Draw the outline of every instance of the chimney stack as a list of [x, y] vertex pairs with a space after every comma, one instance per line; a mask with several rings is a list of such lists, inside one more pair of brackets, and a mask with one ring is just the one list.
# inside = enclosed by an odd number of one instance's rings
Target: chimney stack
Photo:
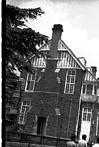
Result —
[[91, 66], [91, 70], [92, 74], [96, 77], [97, 67], [95, 66]]
[[52, 31], [52, 39], [49, 53], [49, 57], [52, 58], [57, 58], [57, 57], [58, 43], [61, 38], [61, 37], [63, 30], [63, 26], [60, 24], [55, 24], [52, 29], [53, 33]]
[[87, 62], [85, 58], [84, 57], [80, 57], [78, 58], [82, 64], [86, 67]]

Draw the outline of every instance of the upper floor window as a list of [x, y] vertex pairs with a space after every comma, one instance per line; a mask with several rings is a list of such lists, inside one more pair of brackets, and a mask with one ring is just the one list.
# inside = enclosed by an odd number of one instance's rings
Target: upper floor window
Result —
[[92, 112], [91, 108], [83, 108], [82, 113], [82, 120], [85, 121], [89, 121], [87, 122], [91, 121], [91, 116]]
[[33, 92], [35, 84], [36, 73], [34, 74], [28, 73], [27, 76], [27, 78], [25, 90], [31, 92]]
[[21, 107], [19, 117], [18, 123], [21, 124], [25, 124], [26, 116], [27, 112], [30, 110], [30, 106], [31, 102], [29, 101], [24, 101], [21, 103]]
[[97, 86], [94, 86], [94, 93], [96, 96], [97, 92]]
[[86, 94], [92, 95], [90, 94], [92, 94], [93, 86], [94, 85], [89, 84], [88, 83], [87, 88]]
[[83, 84], [82, 90], [82, 94], [95, 95], [97, 92], [97, 90], [96, 87], [97, 89], [96, 85], [88, 84]]
[[86, 92], [86, 85], [83, 85], [82, 93], [85, 94]]
[[66, 77], [65, 86], [64, 93], [71, 94], [75, 93], [74, 92], [75, 80], [76, 75], [76, 71], [74, 70], [68, 70], [67, 73]]

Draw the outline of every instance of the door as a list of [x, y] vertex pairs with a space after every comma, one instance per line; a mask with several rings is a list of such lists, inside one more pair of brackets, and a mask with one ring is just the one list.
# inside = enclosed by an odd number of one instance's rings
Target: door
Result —
[[37, 124], [37, 134], [44, 134], [45, 133], [46, 123], [46, 117], [38, 117]]
[[87, 136], [87, 141], [88, 141], [90, 136], [90, 132], [91, 122], [92, 112], [91, 108], [83, 108], [82, 111], [82, 117], [81, 126], [80, 139], [81, 139], [83, 134], [86, 134]]

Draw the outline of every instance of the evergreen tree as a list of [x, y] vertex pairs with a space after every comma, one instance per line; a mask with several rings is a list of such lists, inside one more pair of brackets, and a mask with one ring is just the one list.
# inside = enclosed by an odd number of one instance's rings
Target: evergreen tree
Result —
[[[14, 77], [15, 71], [17, 69], [21, 72], [23, 69], [28, 71], [32, 71], [33, 69], [32, 65], [31, 64], [31, 58], [35, 55], [39, 57], [40, 53], [37, 49], [37, 47], [39, 47], [43, 44], [48, 40], [48, 37], [37, 32], [26, 26], [25, 22], [29, 20], [27, 19], [35, 19], [42, 14], [44, 14], [44, 11], [41, 10], [41, 8], [29, 9], [23, 9], [9, 5], [6, 5], [6, 52], [5, 56], [6, 70], [6, 78], [8, 81], [8, 76], [10, 80], [10, 74], [12, 78], [12, 73]], [[7, 87], [9, 82], [7, 82]], [[16, 75], [15, 76], [16, 78]]]
[[4, 58], [5, 62], [6, 77], [5, 88], [5, 95], [6, 101], [4, 102], [8, 102], [10, 98], [11, 99], [14, 88], [15, 89], [18, 78], [15, 72], [16, 70], [16, 69], [21, 72], [23, 70], [29, 71], [32, 72], [33, 70], [32, 64], [31, 63], [31, 59], [32, 59], [34, 55], [39, 57], [42, 54], [36, 49], [39, 47], [43, 44], [47, 42], [48, 38], [48, 37], [37, 32], [28, 27], [25, 22], [29, 20], [30, 19], [35, 19], [45, 13], [40, 9], [42, 8], [28, 9], [22, 9], [14, 6], [8, 5], [6, 5], [6, 45]]
[[6, 68], [11, 72], [13, 72], [16, 68], [20, 71], [23, 69], [29, 70], [29, 68], [31, 65], [31, 58], [34, 54], [37, 56], [39, 56], [39, 51], [38, 53], [37, 47], [39, 47], [47, 41], [48, 37], [37, 32], [36, 32], [30, 28], [25, 25], [25, 21], [28, 21], [28, 17], [30, 19], [35, 19], [42, 14], [44, 14], [44, 13], [40, 8], [30, 9], [20, 9], [20, 8], [8, 5], [6, 7], [6, 53], [5, 57], [6, 61]]

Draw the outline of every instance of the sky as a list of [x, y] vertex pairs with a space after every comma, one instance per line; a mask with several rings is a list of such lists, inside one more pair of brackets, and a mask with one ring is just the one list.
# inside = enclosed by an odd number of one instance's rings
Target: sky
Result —
[[34, 8], [41, 7], [41, 9], [46, 13], [40, 16], [35, 20], [31, 20], [26, 24], [30, 27], [38, 32], [39, 32], [45, 35], [49, 36], [49, 40], [52, 36], [52, 29], [54, 24], [61, 24], [63, 25], [63, 29], [62, 38], [61, 38], [69, 48], [73, 51], [77, 58], [78, 57], [85, 57], [87, 64], [88, 67], [95, 66], [97, 67], [97, 72], [96, 77], [99, 77], [99, 0], [20, 0], [6, 0], [7, 5], [8, 4], [17, 6], [21, 8]]

